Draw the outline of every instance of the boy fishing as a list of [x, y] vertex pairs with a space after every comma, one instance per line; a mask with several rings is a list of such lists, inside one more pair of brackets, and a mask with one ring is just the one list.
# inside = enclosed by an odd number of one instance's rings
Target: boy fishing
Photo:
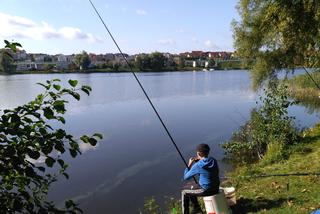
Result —
[[217, 194], [219, 191], [220, 180], [219, 179], [219, 170], [217, 161], [214, 157], [209, 157], [210, 147], [206, 144], [199, 144], [196, 149], [197, 156], [189, 159], [188, 168], [185, 169], [184, 174], [184, 180], [188, 180], [194, 178], [192, 177], [198, 175], [199, 179], [198, 184], [194, 181], [190, 181], [183, 187], [182, 192], [182, 214], [189, 214], [189, 201], [193, 204], [192, 214], [203, 213], [197, 200], [197, 196], [207, 196]]

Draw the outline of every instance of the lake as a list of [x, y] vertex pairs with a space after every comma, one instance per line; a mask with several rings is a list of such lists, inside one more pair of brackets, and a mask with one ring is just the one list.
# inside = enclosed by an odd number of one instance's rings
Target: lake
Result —
[[[103, 133], [104, 139], [95, 147], [81, 145], [82, 155], [75, 159], [68, 158], [70, 180], [61, 177], [52, 187], [50, 198], [58, 204], [62, 203], [64, 199], [71, 198], [78, 201], [85, 213], [97, 214], [102, 213], [118, 214], [127, 213], [139, 213], [139, 209], [143, 208], [144, 200], [153, 196], [162, 201], [164, 196], [180, 198], [180, 189], [184, 165], [174, 148], [139, 87], [130, 73], [93, 73], [91, 74], [36, 74], [0, 76], [0, 109], [15, 107], [28, 101], [43, 90], [36, 82], [43, 82], [48, 79], [59, 78], [65, 83], [70, 79], [77, 79], [80, 84], [86, 84], [91, 86], [93, 90], [90, 96], [83, 95], [80, 102], [73, 101], [68, 104], [68, 111], [66, 115], [67, 122], [64, 128], [77, 137], [83, 134], [90, 134], [96, 132]], [[229, 139], [232, 133], [249, 118], [250, 111], [256, 104], [257, 94], [250, 89], [250, 80], [248, 71], [214, 71], [206, 72], [177, 72], [141, 73], [137, 74], [186, 159], [194, 155], [195, 146], [200, 143], [208, 143], [212, 149], [212, 155], [218, 159], [220, 165], [221, 177], [229, 167], [222, 161], [224, 154], [219, 145]], [[295, 115], [299, 127], [313, 126], [319, 119], [315, 114], [310, 114], [304, 107], [296, 106], [290, 108], [290, 114]]]

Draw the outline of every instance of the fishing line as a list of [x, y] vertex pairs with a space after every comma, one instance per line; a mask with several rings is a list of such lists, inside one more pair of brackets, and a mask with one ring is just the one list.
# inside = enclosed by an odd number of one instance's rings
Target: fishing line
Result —
[[[128, 61], [126, 57], [123, 53], [121, 49], [115, 39], [111, 32], [102, 18], [100, 14], [97, 10], [95, 6], [91, 0], [88, 0], [99, 18], [104, 27], [107, 31], [112, 40], [116, 46], [118, 50], [128, 66], [135, 79], [136, 80], [147, 99], [153, 110], [157, 116], [166, 132], [179, 155], [183, 161], [187, 168], [189, 168], [187, 163], [179, 149], [173, 138], [165, 124], [162, 119], [151, 100], [145, 90], [143, 86], [133, 70], [132, 66], [131, 65]], [[194, 177], [195, 182], [197, 183], [196, 179]]]
[[320, 172], [303, 172], [301, 173], [292, 173], [274, 174], [263, 174], [257, 175], [239, 176], [232, 177], [228, 176], [223, 176], [219, 178], [224, 179], [241, 178], [259, 178], [276, 177], [281, 177], [298, 176], [320, 176]]
[[310, 73], [309, 73], [305, 67], [303, 67], [303, 68], [309, 77], [320, 91], [320, 87], [318, 83], [314, 80]]

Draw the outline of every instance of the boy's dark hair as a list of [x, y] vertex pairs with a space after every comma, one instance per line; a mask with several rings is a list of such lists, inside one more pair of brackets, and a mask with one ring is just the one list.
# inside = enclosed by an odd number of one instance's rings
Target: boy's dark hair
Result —
[[197, 149], [197, 150], [200, 154], [202, 156], [208, 156], [208, 155], [210, 151], [210, 147], [206, 144], [202, 143], [203, 144], [199, 144], [196, 149]]

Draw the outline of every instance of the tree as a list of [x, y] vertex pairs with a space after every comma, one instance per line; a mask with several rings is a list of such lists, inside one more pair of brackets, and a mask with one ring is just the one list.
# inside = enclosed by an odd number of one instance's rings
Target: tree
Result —
[[254, 87], [259, 87], [263, 81], [274, 77], [280, 69], [293, 69], [297, 66], [304, 66], [318, 68], [320, 67], [320, 54], [319, 50], [320, 46], [320, 5], [318, 0], [301, 0], [289, 1], [277, 0], [273, 1], [267, 0], [239, 0], [238, 9], [241, 19], [239, 22], [234, 21], [233, 25], [235, 41], [235, 46], [237, 53], [251, 69]]
[[[59, 175], [63, 175], [67, 178], [69, 177], [66, 171], [69, 165], [63, 159], [69, 154], [74, 158], [81, 154], [79, 142], [88, 143], [95, 147], [97, 140], [102, 138], [101, 134], [93, 134], [92, 136], [82, 135], [80, 139], [76, 139], [61, 128], [53, 128], [52, 123], [56, 124], [59, 123], [64, 124], [65, 120], [63, 116], [66, 112], [66, 102], [65, 97], [70, 96], [77, 100], [80, 100], [80, 91], [89, 95], [91, 91], [90, 86], [83, 86], [77, 87], [78, 83], [77, 80], [68, 80], [70, 87], [66, 88], [62, 88], [59, 84], [60, 80], [56, 79], [42, 83], [38, 83], [43, 87], [45, 91], [37, 96], [33, 101], [15, 108], [4, 110], [0, 117], [0, 205], [1, 213], [75, 213], [81, 211], [74, 202], [70, 200], [65, 202], [65, 208], [57, 208], [52, 202], [47, 200], [47, 195], [50, 185], [58, 179]], [[43, 158], [44, 163], [38, 161]]]
[[[69, 80], [70, 88], [63, 88], [58, 84], [59, 80], [52, 80], [40, 85], [45, 88], [45, 92], [37, 96], [36, 99], [26, 104], [10, 110], [4, 110], [0, 118], [0, 174], [1, 178], [0, 187], [0, 210], [10, 213], [55, 213], [59, 211], [52, 202], [46, 200], [46, 195], [51, 184], [56, 181], [59, 175], [63, 175], [68, 178], [66, 171], [68, 165], [64, 162], [65, 152], [69, 151], [70, 155], [74, 158], [81, 153], [79, 147], [79, 140], [85, 143], [89, 143], [94, 147], [97, 142], [97, 138], [102, 138], [101, 134], [95, 134], [91, 137], [84, 135], [78, 140], [61, 128], [55, 129], [50, 125], [52, 120], [64, 124], [65, 120], [62, 115], [66, 112], [65, 105], [68, 102], [63, 98], [68, 95], [78, 100], [80, 99], [79, 89], [89, 95], [91, 88], [87, 86], [76, 88], [77, 84], [77, 80]], [[66, 201], [66, 210], [60, 210], [61, 213], [73, 213], [79, 210], [72, 201]], [[36, 163], [41, 157], [45, 160], [44, 164]], [[58, 169], [58, 171], [49, 171], [48, 168]]]
[[238, 131], [233, 134], [231, 140], [223, 144], [223, 147], [230, 158], [235, 164], [252, 163], [261, 159], [271, 162], [279, 161], [286, 157], [287, 153], [288, 153], [287, 148], [298, 141], [298, 135], [294, 125], [294, 117], [288, 116], [288, 107], [294, 104], [287, 95], [287, 86], [283, 84], [278, 84], [272, 81], [271, 82], [272, 87], [268, 89], [264, 89], [264, 96], [260, 96], [261, 104], [262, 105], [252, 110], [250, 120], [240, 127]]
[[150, 58], [148, 54], [140, 54], [136, 57], [135, 64], [135, 65], [138, 69], [144, 71], [142, 70], [147, 70], [151, 68], [150, 62]]
[[54, 68], [54, 64], [45, 63], [43, 66], [43, 68], [45, 71], [49, 71], [53, 69]]
[[21, 44], [17, 43], [11, 43], [6, 40], [4, 41], [6, 45], [5, 48], [0, 50], [0, 72], [6, 73], [10, 73], [15, 71], [16, 70], [16, 66], [14, 64], [14, 59], [12, 54], [16, 52], [17, 51], [17, 47], [22, 47]]
[[166, 57], [161, 53], [159, 52], [153, 52], [155, 53], [151, 53], [150, 58], [150, 63], [151, 69], [155, 71], [159, 71], [163, 70], [163, 69], [165, 66]]
[[86, 53], [88, 52], [83, 51], [79, 54], [76, 54], [75, 57], [75, 61], [76, 65], [81, 69], [79, 70], [87, 69], [89, 66], [91, 62], [91, 61], [88, 54]]

